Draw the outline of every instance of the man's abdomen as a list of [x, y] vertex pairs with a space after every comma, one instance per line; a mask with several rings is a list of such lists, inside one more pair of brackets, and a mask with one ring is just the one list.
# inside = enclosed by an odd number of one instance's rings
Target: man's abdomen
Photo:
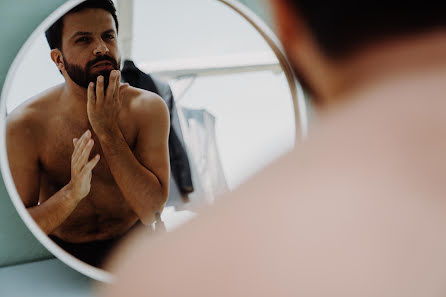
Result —
[[125, 200], [116, 184], [109, 184], [101, 181], [100, 178], [93, 176], [90, 193], [83, 199], [69, 217], [52, 234], [68, 242], [76, 243], [110, 239], [121, 236], [127, 232], [138, 220], [136, 215]]

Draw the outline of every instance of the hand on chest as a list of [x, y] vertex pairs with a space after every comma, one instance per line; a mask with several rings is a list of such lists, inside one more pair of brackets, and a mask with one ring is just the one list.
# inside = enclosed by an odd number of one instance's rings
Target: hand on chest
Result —
[[[39, 142], [40, 147], [40, 158], [42, 169], [52, 176], [62, 180], [69, 180], [71, 172], [71, 160], [74, 149], [73, 138], [79, 138], [85, 133], [87, 129], [91, 131], [91, 138], [95, 142], [90, 153], [89, 159], [93, 158], [97, 153], [101, 156], [100, 160], [93, 170], [93, 179], [98, 178], [108, 182], [112, 181], [113, 179], [107, 160], [98, 137], [89, 123], [85, 121], [81, 122], [77, 119], [74, 119], [68, 115], [61, 116], [52, 120]], [[125, 139], [131, 150], [133, 150], [136, 140], [136, 131], [132, 125], [119, 125]]]
[[94, 144], [91, 150], [89, 159], [93, 158], [97, 153], [101, 156], [100, 160], [93, 170], [93, 176], [107, 179], [112, 178], [111, 173], [98, 138], [91, 127], [82, 127], [54, 127], [53, 131], [48, 133], [41, 145], [42, 145], [41, 164], [43, 168], [42, 169], [52, 176], [57, 179], [69, 180], [71, 173], [71, 160], [74, 149], [73, 138], [79, 138], [88, 128], [92, 132], [91, 134]]

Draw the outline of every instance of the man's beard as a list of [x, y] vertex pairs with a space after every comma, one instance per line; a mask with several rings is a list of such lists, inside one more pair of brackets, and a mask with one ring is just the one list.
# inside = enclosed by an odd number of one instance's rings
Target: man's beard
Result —
[[66, 71], [71, 80], [80, 86], [84, 88], [88, 88], [89, 83], [92, 82], [96, 83], [98, 76], [102, 75], [104, 78], [104, 90], [108, 88], [110, 74], [112, 70], [103, 70], [95, 74], [91, 74], [91, 69], [93, 65], [99, 62], [104, 61], [111, 62], [113, 70], [120, 70], [120, 62], [109, 56], [99, 56], [95, 59], [88, 62], [84, 68], [78, 65], [74, 64], [68, 63], [63, 54], [62, 56], [65, 66]]

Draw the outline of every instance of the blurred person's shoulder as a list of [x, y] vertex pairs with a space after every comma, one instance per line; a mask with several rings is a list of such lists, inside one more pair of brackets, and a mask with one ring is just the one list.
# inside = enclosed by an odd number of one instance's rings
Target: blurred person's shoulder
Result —
[[[215, 296], [216, 287], [220, 296], [236, 295], [245, 296], [288, 296], [311, 292], [318, 296], [346, 290], [344, 296], [356, 296], [371, 279], [379, 290], [390, 295], [412, 296], [409, 293], [419, 290], [437, 290], [445, 282], [435, 282], [430, 275], [444, 275], [446, 240], [439, 235], [446, 225], [444, 195], [446, 136], [446, 103], [444, 97], [446, 86], [441, 83], [441, 76], [433, 74], [391, 80], [362, 89], [348, 99], [322, 113], [312, 127], [307, 140], [235, 190], [220, 198], [215, 205], [201, 212], [199, 217], [168, 236], [143, 240], [143, 236], [121, 248], [111, 266], [118, 281], [104, 291], [104, 296], [120, 296], [129, 290], [140, 297], [149, 289], [155, 294], [166, 296], [184, 293], [186, 287], [191, 296]], [[159, 280], [174, 279], [177, 286], [167, 286]], [[211, 271], [214, 276], [203, 283], [203, 275]], [[315, 279], [324, 281], [324, 286], [314, 286]], [[430, 271], [429, 276], [418, 271]], [[245, 279], [255, 285], [247, 286]], [[183, 249], [178, 254], [178, 245]]]
[[[446, 74], [446, 69], [435, 72], [391, 78], [378, 84], [372, 84], [340, 101], [339, 106], [333, 106], [322, 113], [309, 135], [309, 141], [298, 148], [289, 156], [298, 162], [293, 170], [299, 175], [313, 180], [312, 186], [308, 190], [317, 190], [317, 183], [326, 187], [331, 184], [335, 187], [333, 191], [346, 194], [355, 191], [364, 197], [373, 192], [378, 200], [400, 191], [407, 199], [422, 190], [435, 189], [446, 194], [438, 178], [446, 168], [446, 163], [442, 162], [443, 154], [446, 149], [446, 102], [444, 98], [446, 87], [443, 81]], [[308, 171], [315, 172], [314, 176], [308, 176]], [[324, 193], [325, 197], [331, 197], [330, 193]]]

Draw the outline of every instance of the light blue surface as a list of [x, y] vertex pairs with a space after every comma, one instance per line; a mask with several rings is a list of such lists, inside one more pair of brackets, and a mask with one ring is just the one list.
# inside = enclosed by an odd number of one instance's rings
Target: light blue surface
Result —
[[26, 297], [31, 296], [60, 297], [87, 297], [94, 296], [92, 290], [96, 283], [90, 279], [73, 270], [55, 258], [36, 262], [0, 268], [0, 296], [5, 297]]

